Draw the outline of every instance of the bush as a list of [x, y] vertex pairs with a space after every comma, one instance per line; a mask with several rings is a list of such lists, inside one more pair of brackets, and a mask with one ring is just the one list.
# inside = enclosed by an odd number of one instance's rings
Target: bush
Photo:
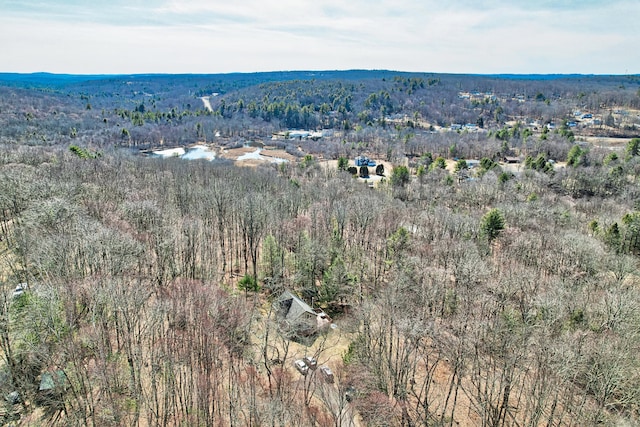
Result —
[[434, 170], [435, 169], [439, 168], [440, 169], [445, 169], [446, 167], [446, 162], [444, 158], [442, 157], [437, 157], [434, 162], [430, 164], [430, 169]]
[[582, 149], [579, 145], [574, 145], [571, 149], [567, 155], [567, 159], [566, 160], [568, 166], [577, 167], [585, 164], [586, 160], [586, 150]]
[[256, 280], [252, 275], [247, 274], [240, 280], [238, 285], [241, 290], [247, 291], [256, 292], [260, 290], [260, 288]]
[[100, 153], [92, 152], [84, 148], [75, 145], [71, 145], [69, 148], [70, 151], [80, 158], [85, 159], [94, 159], [100, 157], [101, 155]]
[[625, 150], [627, 155], [627, 159], [632, 157], [637, 156], [640, 154], [640, 138], [632, 138], [628, 143]]

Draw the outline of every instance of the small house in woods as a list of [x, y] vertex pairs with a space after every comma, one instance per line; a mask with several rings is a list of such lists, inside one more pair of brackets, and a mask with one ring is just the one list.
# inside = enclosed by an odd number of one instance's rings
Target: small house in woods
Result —
[[52, 417], [57, 414], [58, 415], [65, 410], [64, 399], [64, 395], [68, 386], [68, 381], [64, 371], [60, 370], [44, 372], [41, 376], [37, 394], [35, 400], [36, 405], [43, 407], [46, 415]]
[[275, 302], [275, 309], [281, 322], [283, 331], [288, 335], [290, 339], [301, 342], [308, 345], [312, 344], [319, 332], [331, 325], [331, 319], [322, 309], [314, 309], [298, 297], [289, 291], [285, 291]]
[[57, 390], [64, 389], [66, 385], [66, 376], [63, 370], [58, 370], [53, 372], [46, 372], [42, 374], [39, 386], [39, 392], [51, 392]]
[[505, 156], [504, 158], [504, 162], [510, 164], [515, 164], [520, 163], [520, 159], [519, 157]]

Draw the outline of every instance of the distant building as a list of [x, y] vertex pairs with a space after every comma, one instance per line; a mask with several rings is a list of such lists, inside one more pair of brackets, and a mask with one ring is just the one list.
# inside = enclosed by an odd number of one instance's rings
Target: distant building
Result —
[[297, 130], [287, 131], [289, 139], [296, 139], [300, 140], [308, 138], [312, 132], [306, 131]]
[[298, 140], [304, 140], [308, 139], [317, 140], [323, 137], [324, 133], [321, 131], [316, 131], [294, 130], [290, 130], [278, 132], [273, 134], [272, 139], [275, 140], [281, 139]]
[[16, 287], [12, 294], [13, 299], [19, 298], [22, 294], [23, 296], [24, 292], [28, 290], [28, 285], [25, 281], [25, 283], [19, 283]]
[[357, 156], [354, 161], [356, 166], [360, 167], [361, 166], [375, 167], [376, 166], [376, 162], [372, 160], [365, 156]]

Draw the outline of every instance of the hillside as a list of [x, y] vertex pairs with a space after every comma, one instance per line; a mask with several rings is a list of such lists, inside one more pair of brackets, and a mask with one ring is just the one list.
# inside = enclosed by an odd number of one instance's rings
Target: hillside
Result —
[[[639, 79], [634, 76], [466, 76], [367, 71], [215, 75], [80, 76], [0, 75], [0, 262], [0, 324], [2, 420], [20, 425], [289, 425], [312, 426], [514, 425], [541, 426], [636, 425], [640, 419], [640, 336], [640, 294], [638, 268], [640, 249], [640, 154]], [[275, 302], [286, 289], [329, 316], [333, 325], [313, 339], [294, 335]], [[311, 355], [335, 373], [332, 384], [317, 369], [301, 376], [293, 361]], [[188, 160], [157, 152], [186, 153], [196, 144], [215, 153], [214, 160]], [[377, 163], [364, 171], [353, 163], [360, 154]], [[211, 110], [201, 101], [209, 95]]]

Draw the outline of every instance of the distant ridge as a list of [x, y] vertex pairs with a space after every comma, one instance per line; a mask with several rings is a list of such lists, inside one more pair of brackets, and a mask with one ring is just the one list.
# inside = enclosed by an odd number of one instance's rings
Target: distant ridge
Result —
[[508, 79], [513, 80], [538, 80], [542, 81], [547, 80], [572, 79], [589, 78], [640, 78], [640, 74], [579, 74], [574, 73], [570, 74], [470, 74], [470, 75], [494, 78]]
[[64, 74], [58, 74], [43, 72], [35, 73], [0, 73], [0, 82], [10, 85], [29, 87], [40, 87], [44, 86], [49, 87], [62, 87], [71, 84], [75, 84], [83, 82], [102, 80], [109, 78], [118, 77], [115, 75], [86, 75]]
[[624, 79], [628, 78], [637, 79], [640, 75], [561, 74], [473, 74], [411, 72], [387, 70], [376, 70], [355, 69], [351, 70], [312, 70], [222, 73], [206, 74], [177, 74], [155, 73], [127, 74], [58, 74], [45, 72], [27, 73], [0, 73], [0, 84], [28, 88], [60, 88], [97, 81], [112, 81], [116, 79], [126, 79], [139, 82], [147, 80], [182, 79], [189, 81], [216, 80], [220, 82], [232, 83], [236, 87], [244, 87], [267, 82], [299, 80], [329, 80], [333, 79], [352, 80], [380, 79], [391, 78], [398, 76], [409, 77], [427, 77], [431, 78], [446, 77], [476, 77], [493, 79], [516, 80], [534, 80], [541, 81], [587, 79]]
[[33, 73], [0, 73], [0, 84], [22, 87], [53, 87], [60, 88], [89, 82], [102, 81], [111, 81], [115, 79], [126, 79], [134, 81], [173, 79], [183, 79], [188, 81], [217, 80], [229, 83], [232, 82], [239, 87], [269, 82], [299, 80], [328, 80], [333, 79], [356, 80], [387, 78], [391, 78], [395, 76], [434, 76], [434, 73], [420, 73], [384, 70], [326, 70], [322, 71], [303, 70], [299, 71], [279, 71], [244, 73], [196, 74], [168, 74], [158, 73], [130, 74], [97, 74], [93, 75], [71, 74], [56, 74], [43, 72]]
[[488, 74], [483, 76], [487, 77], [491, 77], [507, 79], [520, 80], [546, 80], [567, 79], [580, 78], [601, 76], [602, 75], [588, 74], [577, 74], [572, 74]]

